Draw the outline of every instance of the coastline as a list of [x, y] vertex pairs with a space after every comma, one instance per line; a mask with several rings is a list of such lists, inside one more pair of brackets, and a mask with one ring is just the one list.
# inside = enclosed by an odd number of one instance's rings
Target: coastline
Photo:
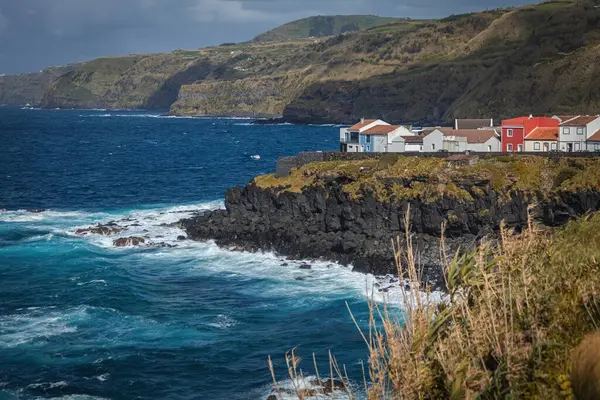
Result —
[[[334, 261], [344, 265], [352, 265], [355, 271], [383, 275], [397, 273], [391, 241], [403, 238], [407, 229], [417, 250], [424, 280], [434, 289], [444, 289], [443, 266], [457, 254], [463, 254], [476, 247], [484, 240], [498, 240], [501, 226], [521, 232], [531, 221], [549, 229], [566, 224], [568, 221], [600, 209], [600, 192], [593, 190], [556, 190], [550, 196], [533, 187], [529, 189], [499, 188], [484, 177], [469, 177], [451, 184], [455, 193], [443, 193], [431, 196], [417, 191], [412, 198], [382, 198], [380, 193], [367, 185], [362, 187], [358, 196], [350, 195], [344, 188], [353, 178], [337, 172], [321, 172], [315, 183], [297, 190], [285, 186], [287, 181], [269, 177], [258, 177], [244, 187], [232, 187], [226, 192], [225, 208], [180, 221], [179, 225], [191, 239], [201, 241], [213, 240], [220, 246], [231, 250], [256, 251], [271, 251], [291, 259], [312, 259]], [[382, 190], [393, 190], [397, 184], [421, 186], [424, 178], [387, 178]], [[417, 162], [443, 164], [444, 160], [434, 159], [427, 160], [407, 157], [408, 164]], [[270, 179], [271, 187], [261, 186], [261, 179]], [[445, 247], [445, 259], [440, 252], [442, 241]], [[308, 163], [299, 174], [307, 175]], [[431, 182], [427, 184], [434, 188], [440, 185]], [[400, 240], [401, 246], [406, 246], [406, 241]], [[531, 162], [545, 162], [539, 158]]]

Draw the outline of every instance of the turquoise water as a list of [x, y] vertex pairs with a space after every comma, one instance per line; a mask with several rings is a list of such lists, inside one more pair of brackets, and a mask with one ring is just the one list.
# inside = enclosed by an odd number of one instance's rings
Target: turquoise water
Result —
[[[144, 112], [27, 110], [0, 108], [0, 319], [0, 398], [215, 399], [259, 399], [267, 397], [272, 385], [266, 357], [272, 356], [280, 381], [286, 381], [285, 352], [296, 346], [307, 374], [313, 373], [311, 354], [316, 352], [322, 374], [328, 370], [327, 351], [332, 351], [358, 385], [362, 380], [360, 361], [366, 359], [367, 349], [349, 316], [345, 303], [349, 303], [361, 324], [367, 322], [367, 287], [372, 287], [374, 278], [351, 272], [348, 268], [324, 262], [313, 262], [312, 270], [297, 269], [301, 262], [287, 262], [273, 254], [253, 254], [224, 251], [212, 244], [176, 240], [183, 232], [170, 224], [201, 209], [220, 208], [226, 188], [248, 182], [255, 175], [273, 171], [276, 158], [306, 150], [336, 149], [339, 129], [333, 126], [252, 126], [245, 120], [175, 119]], [[111, 237], [75, 235], [74, 230], [110, 220], [128, 229], [117, 236], [147, 236], [147, 245], [137, 248], [114, 248]]]

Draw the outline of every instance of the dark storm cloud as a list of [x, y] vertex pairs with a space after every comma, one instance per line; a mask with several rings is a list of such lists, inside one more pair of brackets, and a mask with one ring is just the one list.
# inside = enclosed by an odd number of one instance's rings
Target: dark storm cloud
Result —
[[430, 18], [495, 7], [522, 4], [527, 0], [101, 0], [0, 0], [0, 73], [13, 73], [38, 70], [46, 66], [86, 60], [103, 55], [110, 55], [167, 51], [179, 48], [194, 48], [226, 42], [247, 40], [259, 33], [291, 20], [312, 15], [343, 14], [367, 14], [419, 18]]

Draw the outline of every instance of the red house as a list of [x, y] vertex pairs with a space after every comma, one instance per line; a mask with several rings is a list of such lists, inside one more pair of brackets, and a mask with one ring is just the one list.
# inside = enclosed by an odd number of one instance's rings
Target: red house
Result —
[[503, 152], [523, 152], [525, 147], [524, 141], [525, 137], [537, 127], [554, 127], [558, 128], [559, 120], [547, 117], [536, 117], [531, 116], [527, 117], [520, 117], [501, 121], [502, 142], [501, 143]]

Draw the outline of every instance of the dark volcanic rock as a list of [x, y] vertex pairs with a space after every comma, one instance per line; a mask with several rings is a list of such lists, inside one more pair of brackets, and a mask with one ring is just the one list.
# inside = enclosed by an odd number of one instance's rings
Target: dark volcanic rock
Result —
[[140, 245], [145, 243], [145, 239], [140, 237], [130, 237], [126, 238], [120, 238], [113, 241], [113, 245], [117, 247], [136, 246]]
[[126, 229], [127, 228], [119, 227], [115, 222], [110, 222], [103, 225], [97, 225], [96, 227], [92, 227], [83, 229], [79, 229], [74, 232], [79, 235], [95, 234], [104, 235], [106, 236], [116, 234]]
[[179, 225], [186, 230], [189, 238], [196, 240], [215, 240], [218, 245], [250, 251], [273, 250], [292, 259], [325, 259], [353, 265], [355, 270], [380, 275], [396, 272], [391, 243], [399, 237], [404, 247], [405, 217], [410, 207], [410, 227], [411, 238], [426, 280], [437, 286], [443, 286], [440, 252], [440, 238], [442, 234], [442, 225], [446, 224], [446, 252], [451, 258], [459, 249], [465, 251], [477, 244], [484, 237], [494, 237], [502, 220], [509, 227], [519, 230], [528, 223], [528, 206], [536, 222], [549, 226], [561, 225], [572, 218], [600, 208], [600, 192], [562, 193], [550, 198], [545, 198], [538, 194], [521, 192], [499, 193], [487, 184], [475, 185], [471, 182], [464, 186], [473, 199], [468, 201], [446, 197], [433, 202], [420, 200], [381, 202], [368, 192], [356, 200], [344, 192], [341, 186], [334, 181], [323, 187], [305, 189], [302, 193], [282, 192], [262, 189], [253, 184], [228, 190], [226, 196], [226, 209], [206, 212], [194, 218], [181, 221]]
[[311, 265], [307, 264], [304, 264], [300, 265], [299, 269], [305, 270], [309, 270], [313, 267]]

